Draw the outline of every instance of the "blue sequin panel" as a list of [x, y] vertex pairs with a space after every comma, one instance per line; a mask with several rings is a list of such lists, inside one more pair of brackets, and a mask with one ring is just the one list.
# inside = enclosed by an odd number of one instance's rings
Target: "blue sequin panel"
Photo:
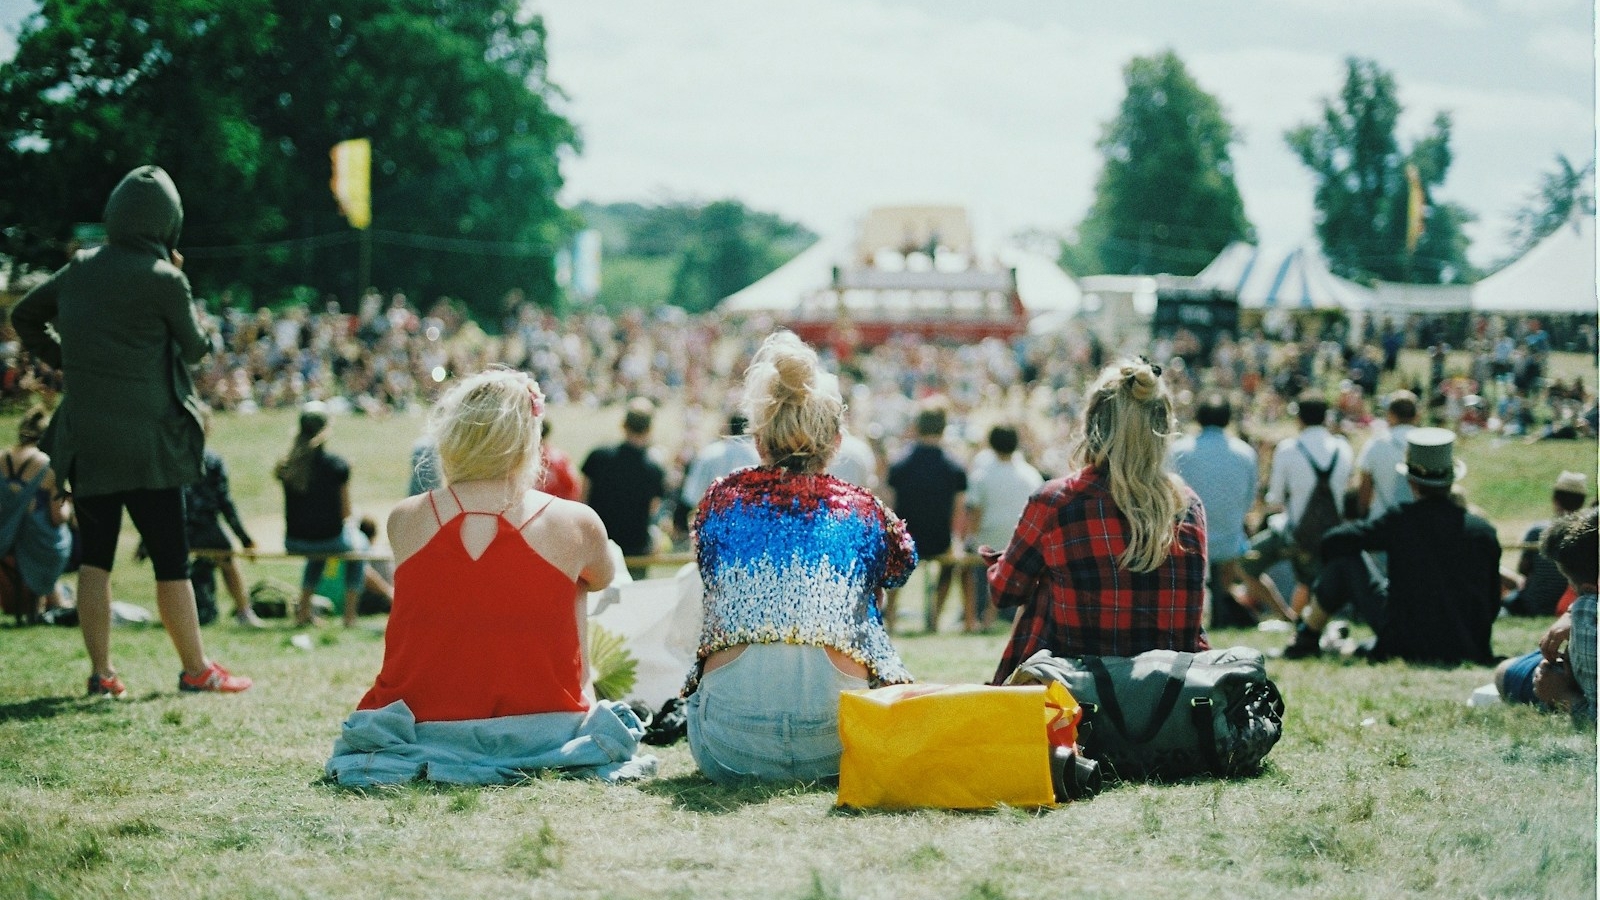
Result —
[[[878, 589], [902, 586], [916, 564], [915, 552], [903, 526], [869, 492], [825, 475], [794, 475], [764, 468], [738, 472], [716, 482], [704, 498], [696, 524], [697, 559], [705, 588], [704, 613], [699, 658], [737, 644], [781, 642], [832, 647], [867, 666], [873, 685], [911, 681], [890, 641], [876, 601]], [[685, 693], [693, 691], [698, 673], [691, 673]]]

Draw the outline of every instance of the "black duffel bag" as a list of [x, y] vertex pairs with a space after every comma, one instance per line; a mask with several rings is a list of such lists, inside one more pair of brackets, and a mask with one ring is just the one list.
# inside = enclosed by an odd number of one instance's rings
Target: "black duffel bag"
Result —
[[1247, 646], [1194, 653], [1155, 649], [1132, 657], [1057, 657], [1043, 649], [1027, 659], [1008, 679], [1008, 685], [1057, 681], [1065, 685], [1085, 711], [1079, 739], [1085, 757], [1098, 760], [1109, 776], [1124, 779], [1179, 778], [1202, 773], [1221, 777], [1257, 773], [1265, 756], [1281, 737], [1284, 702], [1275, 684], [1266, 677], [1263, 653]]

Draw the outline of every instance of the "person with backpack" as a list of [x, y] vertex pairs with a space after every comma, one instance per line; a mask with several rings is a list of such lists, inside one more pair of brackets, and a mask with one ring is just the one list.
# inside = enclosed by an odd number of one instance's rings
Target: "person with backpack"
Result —
[[[1330, 530], [1320, 543], [1324, 564], [1292, 643], [1282, 652], [1285, 660], [1320, 656], [1320, 638], [1331, 612], [1351, 603], [1372, 627], [1376, 638], [1366, 655], [1374, 661], [1392, 658], [1439, 664], [1493, 664], [1492, 626], [1500, 611], [1500, 546], [1494, 526], [1468, 510], [1451, 489], [1466, 473], [1466, 465], [1454, 456], [1455, 433], [1443, 428], [1415, 428], [1408, 434], [1405, 461], [1396, 468], [1405, 471], [1416, 498], [1369, 522], [1352, 522]], [[1388, 553], [1388, 579], [1377, 578], [1363, 558], [1363, 551]]]
[[1321, 567], [1320, 540], [1328, 530], [1342, 521], [1340, 501], [1354, 469], [1355, 454], [1345, 437], [1332, 433], [1325, 425], [1329, 404], [1321, 394], [1305, 391], [1296, 398], [1296, 415], [1301, 425], [1298, 435], [1281, 440], [1273, 450], [1268, 488], [1264, 499], [1267, 506], [1267, 526], [1255, 535], [1241, 566], [1247, 590], [1258, 608], [1284, 609], [1281, 592], [1266, 572], [1285, 559], [1291, 563], [1296, 583], [1292, 608], [1298, 614], [1306, 604]]

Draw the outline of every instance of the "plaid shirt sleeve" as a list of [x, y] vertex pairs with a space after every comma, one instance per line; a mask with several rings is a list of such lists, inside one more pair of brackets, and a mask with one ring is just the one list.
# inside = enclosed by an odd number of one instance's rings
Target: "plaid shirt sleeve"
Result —
[[1569, 666], [1583, 696], [1583, 701], [1574, 707], [1574, 716], [1593, 721], [1596, 711], [1596, 668], [1597, 664], [1596, 593], [1580, 594], [1569, 610], [1572, 626], [1568, 647]]

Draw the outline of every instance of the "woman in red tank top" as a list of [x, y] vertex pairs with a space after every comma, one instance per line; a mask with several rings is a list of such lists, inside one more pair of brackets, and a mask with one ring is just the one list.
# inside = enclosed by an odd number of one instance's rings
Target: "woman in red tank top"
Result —
[[589, 507], [532, 489], [538, 478], [543, 397], [532, 378], [512, 370], [493, 370], [464, 380], [441, 399], [429, 419], [445, 487], [400, 501], [389, 516], [388, 530], [395, 560], [394, 596], [381, 672], [357, 708], [370, 711], [403, 700], [418, 722], [474, 720], [535, 713], [584, 711], [594, 703], [586, 655], [586, 593], [608, 587], [614, 574], [604, 526]]

